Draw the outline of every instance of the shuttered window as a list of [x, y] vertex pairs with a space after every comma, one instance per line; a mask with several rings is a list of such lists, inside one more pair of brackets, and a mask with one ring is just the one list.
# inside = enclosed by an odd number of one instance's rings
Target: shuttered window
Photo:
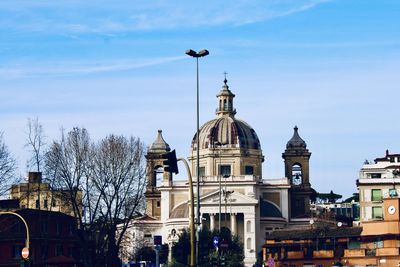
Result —
[[371, 194], [372, 192], [372, 199], [370, 200], [375, 201], [382, 201], [382, 190], [380, 189], [372, 189], [371, 192], [372, 190]]

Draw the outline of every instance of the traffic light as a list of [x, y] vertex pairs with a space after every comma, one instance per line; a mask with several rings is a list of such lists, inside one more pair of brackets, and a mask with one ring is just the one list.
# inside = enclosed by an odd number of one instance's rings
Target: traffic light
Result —
[[178, 174], [179, 171], [178, 170], [176, 154], [175, 150], [173, 150], [171, 151], [166, 153], [162, 155], [163, 160], [164, 158], [163, 165], [164, 171], [166, 172]]

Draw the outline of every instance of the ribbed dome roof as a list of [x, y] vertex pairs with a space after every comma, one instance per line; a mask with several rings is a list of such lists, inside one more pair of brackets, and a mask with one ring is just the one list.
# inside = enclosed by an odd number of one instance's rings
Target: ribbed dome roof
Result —
[[[227, 146], [228, 147], [240, 148], [249, 149], [261, 149], [260, 142], [256, 133], [252, 127], [245, 122], [241, 120], [236, 119], [230, 116], [224, 116], [219, 118], [209, 121], [203, 125], [200, 129], [199, 133], [199, 137], [200, 149], [211, 148], [218, 142]], [[192, 148], [196, 148], [196, 135], [195, 135], [192, 142]]]
[[[236, 111], [233, 106], [233, 99], [235, 96], [229, 89], [226, 77], [221, 90], [217, 96], [219, 105], [216, 111], [217, 118], [206, 123], [199, 129], [199, 143], [200, 149], [213, 148], [217, 142], [227, 147], [249, 149], [261, 149], [260, 142], [254, 129], [244, 121], [235, 118]], [[192, 150], [197, 147], [196, 133], [192, 141]]]

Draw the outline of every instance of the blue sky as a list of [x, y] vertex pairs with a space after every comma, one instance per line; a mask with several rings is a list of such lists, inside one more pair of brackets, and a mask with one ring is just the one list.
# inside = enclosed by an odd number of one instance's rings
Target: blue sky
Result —
[[21, 1], [0, 1], [0, 128], [10, 149], [21, 163], [19, 173], [24, 174], [27, 151], [24, 147], [27, 118], [38, 117], [49, 140], [58, 138], [61, 126], [68, 130], [75, 126], [86, 127], [95, 140], [111, 133], [138, 136], [148, 145], [154, 140], [158, 129], [162, 129], [166, 140], [182, 156], [188, 156], [190, 143], [196, 128], [195, 115], [195, 61], [184, 54], [186, 49], [209, 49], [210, 55], [200, 60], [201, 96], [201, 124], [213, 118], [217, 102], [215, 96], [222, 86], [223, 72], [228, 72], [228, 84], [236, 96], [234, 104], [237, 110], [237, 117], [246, 121], [257, 131], [266, 160], [263, 167], [264, 178], [278, 178], [284, 175], [282, 153], [293, 132], [294, 125], [298, 125], [300, 134], [306, 141], [311, 152], [311, 183], [317, 191], [328, 192], [332, 189], [346, 196], [356, 191], [357, 174], [364, 160], [382, 156], [385, 150], [400, 153], [400, 145], [398, 141], [399, 124], [396, 119], [400, 94], [400, 1], [345, 0], [203, 1], [196, 3], [189, 1], [46, 1]]

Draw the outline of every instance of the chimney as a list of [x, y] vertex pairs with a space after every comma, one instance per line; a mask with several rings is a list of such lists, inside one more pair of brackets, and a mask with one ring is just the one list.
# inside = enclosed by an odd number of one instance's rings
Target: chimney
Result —
[[42, 179], [42, 173], [40, 172], [29, 172], [28, 175], [28, 179], [29, 183], [41, 183]]

